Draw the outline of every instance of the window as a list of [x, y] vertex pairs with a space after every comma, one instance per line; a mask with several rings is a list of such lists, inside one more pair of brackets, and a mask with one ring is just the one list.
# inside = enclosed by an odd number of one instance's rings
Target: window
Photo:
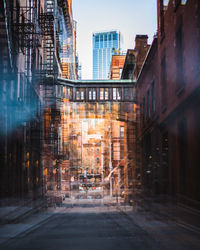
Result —
[[70, 100], [72, 97], [72, 93], [71, 88], [68, 88], [67, 91], [67, 96]]
[[124, 159], [124, 144], [122, 143], [120, 143], [120, 158], [121, 160]]
[[99, 42], [99, 36], [96, 36], [95, 38], [95, 42]]
[[8, 61], [6, 57], [4, 56], [2, 60], [2, 62], [0, 70], [5, 74], [8, 72]]
[[161, 89], [162, 97], [162, 108], [164, 109], [166, 108], [167, 100], [166, 89], [167, 91], [166, 86], [167, 88], [166, 83], [166, 59], [165, 55], [164, 55], [161, 62], [161, 79], [162, 91]]
[[105, 100], [108, 100], [108, 88], [106, 88], [105, 91]]
[[179, 179], [180, 177], [179, 189], [182, 194], [185, 194], [186, 173], [187, 161], [187, 137], [186, 122], [187, 121], [183, 120], [179, 122], [178, 127], [178, 138], [179, 162]]
[[66, 87], [63, 87], [63, 98], [64, 98], [68, 97], [66, 96], [67, 92], [66, 91]]
[[168, 134], [166, 131], [164, 134], [163, 132], [162, 139], [162, 158], [163, 178], [162, 182], [163, 188], [163, 192], [165, 195], [168, 191], [169, 175], [168, 170], [169, 172], [168, 167], [168, 150], [169, 152], [168, 145]]
[[100, 100], [104, 100], [104, 89], [102, 88], [100, 88]]
[[89, 90], [89, 100], [92, 100], [92, 90]]
[[96, 91], [97, 90], [93, 89], [93, 100], [96, 100]]
[[147, 96], [147, 117], [150, 118], [150, 92], [148, 89]]
[[84, 90], [81, 90], [81, 100], [84, 100]]
[[117, 100], [121, 100], [121, 89], [117, 89]]
[[120, 138], [124, 138], [124, 127], [122, 125], [120, 128]]
[[80, 100], [80, 93], [78, 89], [76, 92], [76, 100]]
[[183, 49], [182, 32], [182, 20], [181, 18], [179, 26], [176, 33], [176, 53], [177, 61], [176, 66], [177, 68], [176, 73], [177, 71], [176, 82], [177, 84], [176, 89], [178, 96], [182, 91], [184, 83], [184, 77], [183, 60]]
[[146, 115], [145, 109], [146, 111], [145, 102], [145, 97], [143, 97], [143, 102], [142, 106], [143, 110], [143, 121], [147, 118], [145, 117]]
[[114, 33], [113, 36], [113, 40], [117, 40], [117, 33]]
[[151, 97], [151, 108], [153, 114], [155, 111], [155, 86], [154, 82], [152, 82]]
[[124, 88], [124, 99], [127, 100], [131, 100], [132, 98], [132, 92], [133, 94], [132, 89], [133, 88]]
[[96, 158], [96, 163], [99, 164], [100, 163], [100, 159], [98, 158]]
[[113, 88], [113, 100], [116, 100], [116, 88]]
[[100, 151], [99, 148], [97, 148], [96, 153], [97, 154], [99, 154]]

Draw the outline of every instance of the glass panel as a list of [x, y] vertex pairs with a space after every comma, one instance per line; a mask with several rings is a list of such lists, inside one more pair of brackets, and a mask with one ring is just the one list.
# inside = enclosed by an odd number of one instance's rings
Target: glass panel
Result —
[[100, 100], [104, 100], [104, 88], [100, 88]]
[[93, 93], [93, 100], [96, 100], [96, 90], [94, 88]]
[[116, 100], [116, 88], [113, 88], [113, 100]]
[[89, 100], [92, 100], [92, 90], [89, 90]]
[[108, 88], [106, 88], [105, 91], [105, 100], [108, 100], [109, 96], [108, 95]]
[[81, 90], [81, 100], [84, 100], [84, 90]]
[[76, 100], [80, 100], [80, 93], [78, 89], [76, 92]]
[[120, 138], [124, 138], [124, 127], [120, 127]]
[[121, 100], [121, 89], [117, 89], [117, 100]]

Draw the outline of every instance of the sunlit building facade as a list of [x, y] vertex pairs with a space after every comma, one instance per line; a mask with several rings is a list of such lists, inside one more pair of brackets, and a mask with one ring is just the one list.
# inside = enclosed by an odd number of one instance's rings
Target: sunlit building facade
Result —
[[121, 43], [121, 35], [119, 31], [111, 31], [107, 32], [93, 33], [93, 79], [97, 80], [100, 79], [108, 79], [109, 77], [110, 66], [112, 57], [112, 55], [119, 52], [120, 51]]
[[113, 80], [119, 80], [121, 77], [122, 72], [126, 56], [125, 54], [120, 54], [116, 55], [112, 55], [112, 58], [110, 67], [110, 71], [109, 78]]

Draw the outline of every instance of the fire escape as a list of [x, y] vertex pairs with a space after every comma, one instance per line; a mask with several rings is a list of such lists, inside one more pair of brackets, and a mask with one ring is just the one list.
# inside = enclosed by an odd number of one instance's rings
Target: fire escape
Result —
[[[14, 9], [15, 17], [14, 25], [11, 36], [13, 37], [12, 42], [13, 42], [14, 54], [20, 51], [26, 55], [26, 65], [27, 75], [31, 76], [31, 71], [36, 74], [36, 77], [42, 79], [46, 76], [54, 76], [59, 72], [56, 66], [55, 57], [56, 42], [54, 28], [55, 23], [54, 12], [54, 2], [51, 0], [46, 1], [46, 7], [44, 12], [41, 11], [34, 6], [25, 6], [25, 7], [17, 5]], [[43, 59], [41, 63], [41, 67], [39, 71], [34, 71], [35, 56], [36, 50], [43, 46]], [[43, 39], [43, 45], [41, 44]]]
[[41, 29], [42, 36], [44, 37], [44, 60], [43, 69], [46, 75], [54, 75], [54, 60], [55, 46], [54, 27], [54, 5], [53, 1], [48, 0], [46, 4], [46, 10], [44, 13], [40, 13], [39, 21]]

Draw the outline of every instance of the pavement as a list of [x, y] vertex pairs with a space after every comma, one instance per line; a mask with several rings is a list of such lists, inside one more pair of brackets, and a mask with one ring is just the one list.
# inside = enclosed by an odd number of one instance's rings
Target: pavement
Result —
[[[47, 212], [52, 215], [47, 219], [44, 218], [44, 214], [38, 217], [43, 217], [42, 221], [38, 219], [35, 228], [32, 223], [32, 227], [31, 230], [24, 226], [24, 231], [10, 239], [0, 245], [0, 249], [44, 249], [61, 249], [83, 250], [122, 249], [157, 249], [162, 249], [160, 243], [150, 237], [141, 229], [136, 225], [129, 221], [126, 216], [119, 216], [119, 212], [117, 211], [116, 206], [107, 206], [100, 200], [88, 200], [73, 200], [73, 206], [67, 202], [62, 207], [58, 207], [53, 210], [52, 208]], [[36, 218], [35, 217], [34, 222], [35, 225]], [[20, 228], [20, 224], [16, 227]]]
[[0, 225], [2, 225], [12, 223], [23, 220], [25, 218], [30, 216], [38, 211], [39, 211], [45, 208], [46, 206], [45, 202], [43, 199], [39, 199], [34, 201], [30, 200], [26, 201], [23, 200], [9, 201], [4, 202], [4, 204], [1, 200], [0, 209]]
[[[166, 197], [160, 200], [155, 200], [149, 197], [148, 199], [143, 199], [133, 205], [133, 209], [135, 213], [142, 214], [142, 216], [150, 217], [158, 220], [161, 221], [167, 222], [169, 224], [175, 224], [195, 232], [200, 233], [200, 211], [197, 209], [188, 206], [183, 204], [176, 201], [172, 201], [169, 197], [167, 199]], [[123, 206], [120, 207], [123, 208]]]
[[134, 209], [130, 206], [124, 205], [120, 199], [121, 205], [117, 204], [115, 198], [105, 197], [105, 199], [66, 199], [61, 207], [54, 207], [42, 212], [36, 213], [29, 217], [15, 223], [5, 224], [0, 226], [0, 249], [50, 249], [65, 249], [80, 250], [89, 249], [94, 250], [103, 249], [126, 249], [159, 249], [169, 249], [192, 250], [200, 249], [200, 234], [197, 232], [184, 227], [180, 227], [177, 223], [169, 222], [169, 220], [159, 219], [151, 213]]
[[44, 200], [38, 200], [34, 201], [26, 200], [28, 201], [20, 200], [15, 200], [13, 201], [8, 200], [4, 201], [1, 201], [0, 212], [0, 245], [16, 237], [25, 233], [27, 233], [31, 230], [38, 227], [40, 224], [44, 222], [52, 216], [52, 212], [46, 210], [46, 206], [45, 205]]
[[20, 222], [16, 223], [5, 224], [0, 226], [0, 249], [2, 249], [1, 246], [4, 243], [10, 240], [28, 233], [33, 230], [37, 228], [43, 223], [47, 221], [52, 215], [52, 213], [45, 213], [34, 214], [29, 218]]
[[174, 249], [179, 250], [186, 249], [191, 250], [196, 249], [200, 249], [200, 232], [192, 227], [177, 223], [177, 221], [170, 220], [156, 215], [150, 211], [146, 212], [147, 211], [135, 211], [133, 207], [122, 205], [118, 206], [118, 210], [123, 214], [129, 218], [132, 222], [136, 224], [140, 227], [153, 238], [157, 239], [157, 240], [163, 244], [163, 246], [167, 246], [167, 249]]

